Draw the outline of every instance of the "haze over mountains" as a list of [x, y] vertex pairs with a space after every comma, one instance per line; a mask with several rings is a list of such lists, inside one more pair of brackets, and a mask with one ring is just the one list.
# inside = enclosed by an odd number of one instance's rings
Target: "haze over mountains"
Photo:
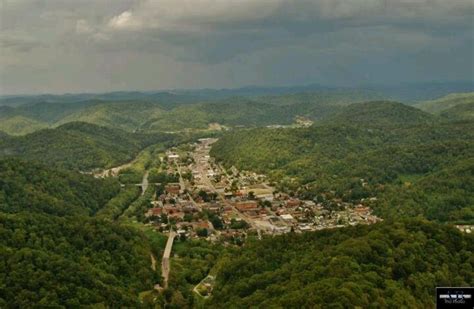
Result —
[[[400, 88], [394, 93], [383, 88], [373, 89], [330, 88], [317, 86], [274, 88], [246, 88], [231, 90], [212, 90], [150, 93], [134, 92], [122, 92], [103, 94], [21, 96], [1, 97], [0, 102], [0, 130], [10, 134], [25, 134], [44, 128], [57, 126], [68, 122], [79, 121], [117, 128], [129, 131], [181, 131], [185, 129], [204, 129], [213, 123], [228, 126], [242, 125], [255, 126], [292, 123], [297, 115], [314, 120], [320, 120], [335, 112], [345, 105], [358, 102], [405, 98], [407, 103], [415, 104], [417, 99], [438, 99], [438, 94], [447, 94], [448, 89], [463, 90], [473, 90], [473, 85], [469, 83], [446, 84], [438, 88], [433, 84], [425, 84], [425, 93], [412, 85]], [[457, 99], [447, 97], [451, 105], [456, 105]], [[462, 95], [469, 102], [470, 94]], [[445, 102], [439, 104], [447, 106]]]

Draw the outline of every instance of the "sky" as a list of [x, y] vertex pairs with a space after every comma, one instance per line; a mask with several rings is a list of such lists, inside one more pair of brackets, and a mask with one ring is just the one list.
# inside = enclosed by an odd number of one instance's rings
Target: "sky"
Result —
[[388, 84], [409, 82], [474, 80], [474, 0], [203, 0], [0, 0], [0, 94], [99, 92], [121, 90], [148, 90], [204, 88], [232, 88], [250, 85], [299, 85], [315, 83], [336, 86], [354, 86], [366, 84]]

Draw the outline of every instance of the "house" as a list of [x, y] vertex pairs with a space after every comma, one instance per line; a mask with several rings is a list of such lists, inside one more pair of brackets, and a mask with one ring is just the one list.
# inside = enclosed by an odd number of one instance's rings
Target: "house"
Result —
[[177, 213], [169, 214], [168, 217], [169, 219], [182, 220], [184, 219], [184, 213], [182, 212], [175, 212]]
[[178, 195], [180, 192], [181, 187], [179, 183], [170, 183], [165, 186], [165, 191], [170, 194]]
[[181, 157], [178, 154], [174, 153], [170, 153], [168, 156], [168, 160], [173, 161], [175, 161], [179, 159]]
[[235, 203], [235, 207], [240, 211], [242, 212], [249, 211], [257, 210], [258, 208], [258, 204], [256, 201], [250, 200], [248, 201], [243, 201]]
[[195, 222], [192, 224], [194, 229], [196, 230], [197, 229], [209, 229], [210, 227], [208, 221], [198, 221], [200, 222]]
[[370, 214], [370, 209], [369, 207], [365, 207], [361, 205], [359, 205], [354, 208], [355, 213], [356, 213], [360, 215], [366, 215]]
[[160, 200], [156, 201], [151, 201], [150, 204], [154, 207], [163, 207], [163, 205], [162, 201], [158, 201]]
[[301, 203], [299, 199], [288, 199], [286, 203], [286, 207], [291, 208], [297, 207], [300, 206], [300, 202]]
[[264, 200], [272, 202], [274, 198], [273, 193], [261, 193], [263, 194], [259, 194], [255, 195], [256, 198], [262, 200]]
[[289, 221], [294, 220], [293, 216], [289, 214], [282, 214], [280, 217], [284, 220]]
[[161, 208], [155, 207], [157, 208], [150, 208], [145, 215], [145, 217], [155, 216], [159, 216], [163, 213], [163, 209]]

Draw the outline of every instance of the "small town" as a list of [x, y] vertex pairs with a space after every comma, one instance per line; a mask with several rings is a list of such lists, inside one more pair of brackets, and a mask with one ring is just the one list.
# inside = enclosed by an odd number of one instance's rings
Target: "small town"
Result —
[[260, 239], [263, 235], [274, 235], [291, 232], [301, 233], [301, 232], [335, 228], [360, 224], [372, 224], [381, 220], [373, 214], [370, 208], [362, 204], [353, 204], [337, 200], [333, 201], [337, 207], [329, 207], [312, 200], [306, 200], [278, 191], [267, 182], [267, 176], [247, 171], [240, 171], [234, 167], [226, 169], [209, 155], [212, 144], [218, 139], [202, 138], [195, 143], [169, 149], [161, 160], [162, 172], [166, 174], [162, 183], [157, 184], [158, 188], [149, 208], [145, 214], [146, 224], [151, 225], [164, 232], [173, 229], [181, 239], [194, 238], [204, 238], [210, 241], [222, 241], [239, 245], [249, 236], [254, 236]]

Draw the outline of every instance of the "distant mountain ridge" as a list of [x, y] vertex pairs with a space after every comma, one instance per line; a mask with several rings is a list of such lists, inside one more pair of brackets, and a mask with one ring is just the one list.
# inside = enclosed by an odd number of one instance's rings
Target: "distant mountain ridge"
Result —
[[[179, 131], [191, 129], [206, 129], [212, 124], [217, 123], [226, 126], [241, 126], [254, 127], [272, 125], [285, 125], [293, 123], [299, 115], [314, 121], [321, 121], [341, 111], [342, 107], [350, 104], [374, 101], [386, 101], [398, 96], [392, 91], [378, 91], [384, 87], [367, 88], [333, 88], [315, 85], [293, 87], [249, 87], [237, 89], [209, 90], [179, 90], [171, 92], [117, 92], [102, 94], [84, 94], [57, 96], [49, 95], [34, 97], [18, 97], [15, 104], [15, 97], [3, 97], [10, 106], [1, 106], [2, 99], [0, 99], [0, 130], [13, 135], [20, 135], [33, 132], [40, 129], [77, 121], [126, 130], [130, 132], [141, 131]], [[433, 94], [444, 94], [445, 89], [469, 89], [469, 83], [448, 85], [442, 84], [438, 90], [435, 86], [440, 84], [433, 83], [420, 88], [408, 88], [407, 92], [400, 91], [401, 96], [410, 97], [411, 90], [426, 91], [426, 96], [416, 94], [416, 97], [432, 98]], [[466, 100], [471, 100], [470, 95], [452, 94], [444, 98], [415, 104], [414, 106], [430, 111], [430, 106], [438, 106], [433, 109], [453, 106]], [[414, 114], [421, 115], [416, 111], [412, 110]], [[354, 113], [359, 113], [355, 107]]]
[[459, 81], [457, 82], [427, 82], [409, 83], [389, 85], [362, 85], [351, 87], [329, 86], [317, 84], [313, 84], [294, 86], [251, 86], [236, 88], [212, 89], [201, 89], [189, 90], [183, 89], [156, 91], [119, 91], [103, 93], [86, 93], [55, 95], [51, 94], [37, 95], [16, 95], [0, 96], [0, 105], [18, 105], [40, 101], [55, 102], [74, 102], [88, 100], [102, 100], [111, 101], [126, 100], [169, 101], [177, 103], [186, 103], [202, 101], [217, 100], [230, 97], [241, 96], [248, 97], [302, 93], [350, 91], [356, 91], [375, 92], [383, 96], [387, 99], [402, 101], [416, 101], [434, 99], [455, 92], [470, 92], [474, 91], [474, 81]]
[[[296, 116], [303, 116], [316, 120], [321, 119], [336, 111], [341, 107], [351, 103], [367, 101], [382, 98], [373, 92], [348, 91], [304, 93], [287, 95], [267, 96], [252, 98], [243, 96], [190, 104], [173, 104], [169, 102], [147, 101], [99, 101], [95, 100], [72, 103], [51, 103], [47, 102], [31, 103], [15, 107], [6, 106], [0, 107], [0, 129], [10, 134], [18, 135], [32, 132], [39, 128], [54, 127], [68, 122], [81, 121], [114, 128], [118, 128], [132, 132], [137, 130], [154, 131], [177, 131], [185, 129], [206, 129], [210, 123], [217, 123], [228, 126], [263, 126], [275, 124], [289, 124], [293, 122]], [[21, 117], [22, 126], [16, 126], [15, 117]], [[27, 127], [30, 122], [32, 127]]]
[[435, 121], [435, 117], [434, 116], [416, 108], [401, 103], [389, 101], [377, 101], [373, 102], [367, 102], [356, 104], [351, 104], [344, 108], [339, 112], [329, 117], [325, 122], [330, 123], [353, 124], [372, 126], [378, 125], [401, 126], [428, 123]]
[[450, 108], [452, 108], [458, 105], [474, 103], [474, 92], [470, 92], [466, 93], [453, 93], [434, 100], [424, 101], [417, 104], [414, 106], [420, 109], [434, 114], [438, 114]]
[[452, 107], [441, 112], [440, 115], [442, 117], [451, 120], [458, 120], [462, 121], [467, 120], [474, 120], [474, 102], [470, 103], [468, 103], [456, 105]]

